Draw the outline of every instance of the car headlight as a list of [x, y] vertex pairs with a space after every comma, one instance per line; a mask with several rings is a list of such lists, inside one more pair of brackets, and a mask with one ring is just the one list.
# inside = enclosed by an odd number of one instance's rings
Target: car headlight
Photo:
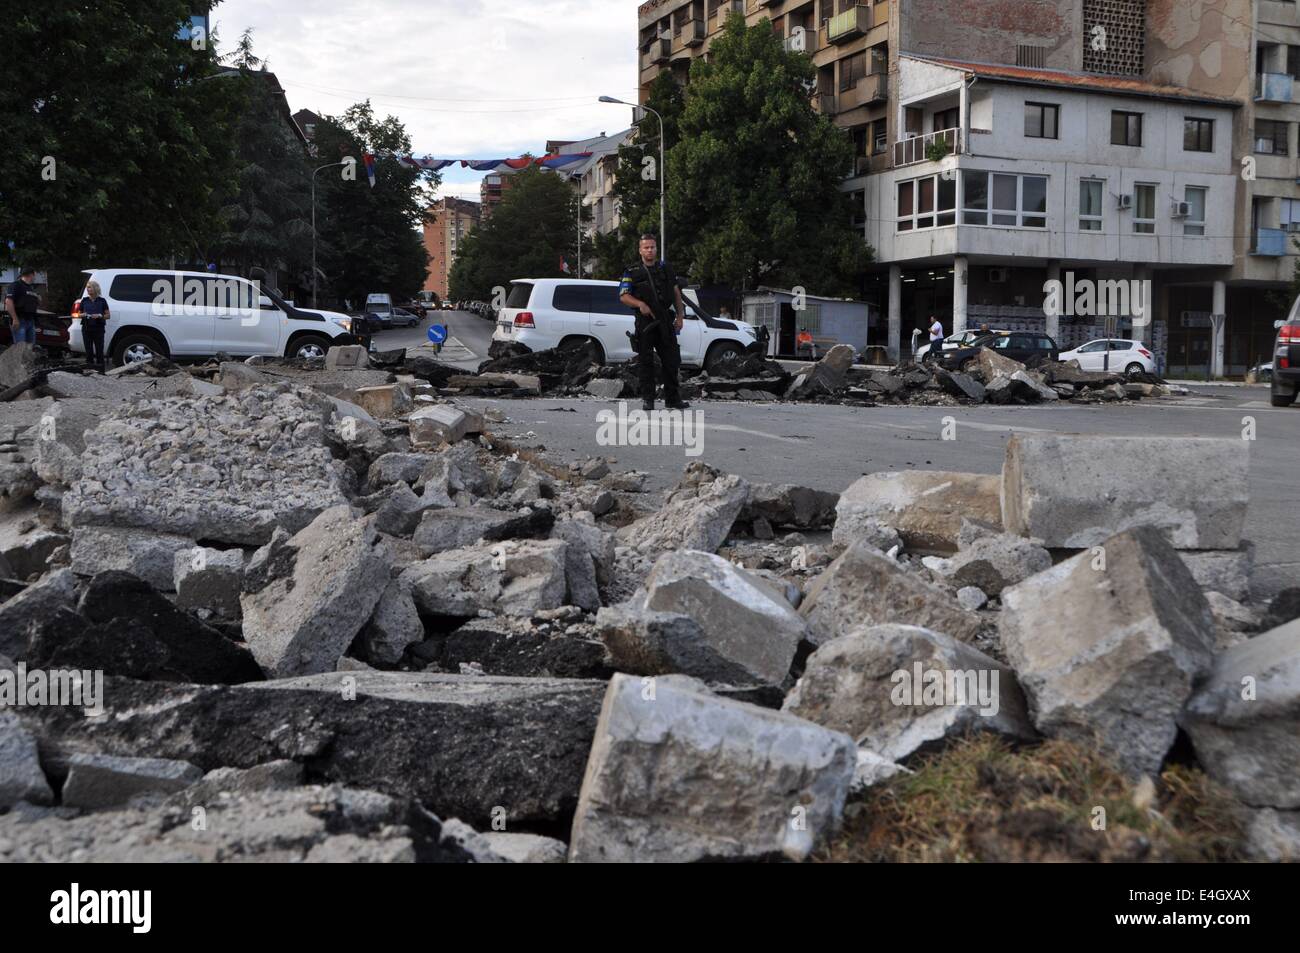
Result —
[[338, 318], [331, 318], [332, 322], [344, 330], [350, 331], [352, 324], [351, 320]]

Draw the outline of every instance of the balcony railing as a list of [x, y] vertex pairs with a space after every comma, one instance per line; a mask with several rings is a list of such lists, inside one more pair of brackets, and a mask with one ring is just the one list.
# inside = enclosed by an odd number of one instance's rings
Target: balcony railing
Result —
[[703, 44], [707, 35], [707, 29], [704, 21], [696, 19], [687, 22], [683, 26], [681, 33], [684, 44], [689, 47], [696, 46]]
[[837, 96], [833, 93], [818, 93], [816, 99], [816, 103], [818, 112], [827, 116], [833, 116], [837, 110]]
[[831, 43], [840, 43], [863, 35], [871, 29], [872, 21], [872, 8], [868, 6], [855, 6], [831, 18], [828, 22], [828, 38]]
[[863, 93], [863, 102], [870, 103], [885, 101], [888, 97], [887, 74], [883, 72], [868, 74], [864, 81]]
[[1293, 102], [1293, 80], [1291, 75], [1283, 73], [1266, 73], [1257, 74], [1255, 97], [1256, 101], [1273, 102]]
[[671, 58], [672, 52], [672, 43], [671, 39], [664, 38], [652, 41], [649, 58], [651, 63], [656, 64], [666, 62]]
[[896, 167], [940, 159], [945, 156], [962, 153], [962, 132], [960, 128], [951, 128], [899, 140], [894, 143], [893, 164]]
[[1287, 254], [1287, 232], [1280, 228], [1266, 228], [1260, 227], [1254, 231], [1253, 244], [1250, 254], [1258, 256], [1279, 257]]

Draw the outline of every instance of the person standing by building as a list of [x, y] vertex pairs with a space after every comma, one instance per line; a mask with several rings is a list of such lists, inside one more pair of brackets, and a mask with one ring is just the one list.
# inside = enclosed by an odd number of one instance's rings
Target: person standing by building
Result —
[[925, 356], [925, 360], [928, 361], [936, 356], [942, 350], [943, 332], [943, 328], [942, 324], [936, 316], [932, 315], [929, 330], [929, 349]]
[[12, 340], [15, 344], [25, 342], [35, 345], [36, 337], [36, 320], [40, 302], [39, 297], [32, 287], [35, 280], [36, 270], [31, 267], [24, 267], [19, 274], [19, 280], [12, 284], [5, 297], [4, 307], [13, 327]]
[[106, 299], [102, 297], [100, 285], [93, 279], [87, 282], [86, 293], [79, 305], [82, 332], [87, 354], [87, 363], [96, 367], [102, 375], [105, 370], [104, 348], [106, 325], [110, 317], [110, 310]]
[[639, 382], [643, 400], [643, 410], [654, 410], [655, 387], [654, 358], [657, 353], [661, 367], [665, 407], [682, 411], [690, 406], [679, 397], [680, 352], [676, 334], [682, 330], [685, 307], [677, 277], [668, 263], [657, 261], [657, 237], [651, 234], [643, 234], [639, 243], [639, 259], [625, 270], [619, 288], [620, 302], [636, 311], [633, 337], [638, 359]]

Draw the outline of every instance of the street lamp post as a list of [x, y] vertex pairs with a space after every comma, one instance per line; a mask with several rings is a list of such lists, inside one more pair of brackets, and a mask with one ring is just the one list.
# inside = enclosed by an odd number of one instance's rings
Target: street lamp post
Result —
[[[660, 228], [659, 247], [661, 261], [666, 261], [667, 255], [667, 248], [665, 202], [665, 171], [664, 156], [665, 128], [662, 116], [655, 110], [647, 106], [640, 106], [658, 119], [660, 127], [660, 141], [659, 145], [660, 157], [656, 177], [659, 181], [660, 191]], [[636, 107], [636, 105], [610, 96], [599, 96], [599, 102], [619, 104]]]
[[338, 162], [321, 166], [313, 170], [311, 184], [311, 217], [312, 239], [312, 307], [317, 308], [317, 240], [316, 217], [316, 174], [325, 169], [346, 165], [348, 162]]

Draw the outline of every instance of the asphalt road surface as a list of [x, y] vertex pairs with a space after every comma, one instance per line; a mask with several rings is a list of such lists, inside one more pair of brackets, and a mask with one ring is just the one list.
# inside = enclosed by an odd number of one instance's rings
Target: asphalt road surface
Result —
[[449, 330], [449, 338], [437, 359], [471, 371], [476, 371], [479, 363], [486, 359], [495, 323], [467, 311], [432, 311], [415, 327], [381, 331], [373, 336], [374, 347], [380, 351], [404, 347], [414, 352], [435, 356], [427, 335], [429, 326], [439, 323]]

